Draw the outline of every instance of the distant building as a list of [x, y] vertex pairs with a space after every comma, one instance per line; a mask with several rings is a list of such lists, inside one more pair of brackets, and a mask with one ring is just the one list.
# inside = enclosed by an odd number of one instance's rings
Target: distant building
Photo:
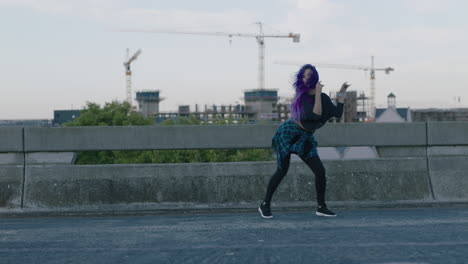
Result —
[[53, 124], [57, 126], [60, 126], [67, 122], [72, 121], [79, 117], [81, 112], [81, 110], [54, 110], [54, 115]]
[[344, 102], [344, 112], [343, 114], [344, 122], [358, 122], [359, 120], [357, 114], [357, 91], [348, 91], [347, 90], [346, 95]]
[[[343, 115], [342, 118], [333, 118], [328, 121], [331, 122], [362, 122], [366, 120], [368, 108], [367, 107], [367, 102], [368, 98], [362, 93], [357, 97], [357, 91], [347, 91], [344, 103]], [[292, 99], [291, 98], [277, 104], [278, 121], [284, 121], [289, 118], [290, 114], [291, 103]], [[330, 93], [329, 97], [333, 100], [336, 105], [336, 93]]]
[[13, 127], [18, 126], [22, 127], [26, 126], [41, 127], [49, 127], [53, 126], [53, 120], [47, 119], [25, 119], [23, 120], [0, 120], [0, 126], [3, 127]]
[[421, 109], [399, 108], [396, 107], [396, 96], [392, 93], [390, 93], [387, 98], [388, 98], [388, 107], [385, 109], [376, 109], [376, 122], [416, 122], [439, 121], [468, 121], [468, 108], [442, 109], [433, 108], [427, 109]]
[[252, 118], [253, 114], [245, 111], [245, 106], [240, 104], [230, 105], [213, 105], [211, 106], [205, 105], [203, 110], [199, 109], [198, 104], [195, 107], [195, 111], [191, 111], [191, 110], [189, 105], [180, 105], [177, 112], [161, 112], [155, 115], [155, 122], [160, 123], [168, 119], [176, 120], [180, 118], [188, 118], [193, 117], [198, 120], [209, 123], [214, 120], [219, 119], [225, 119], [229, 118], [235, 121], [241, 120], [246, 118], [249, 120], [253, 121]]
[[146, 91], [140, 91], [136, 92], [136, 99], [138, 103], [138, 108], [140, 113], [141, 112], [142, 113], [144, 117], [153, 116], [154, 116], [159, 113], [159, 103], [164, 99], [160, 97], [160, 91], [158, 90], [150, 90]]
[[255, 89], [244, 92], [244, 96], [245, 102], [246, 112], [252, 113], [252, 120], [263, 120], [278, 121], [278, 111], [277, 107], [278, 99], [278, 94], [277, 90], [267, 89]]
[[441, 109], [430, 108], [432, 109], [413, 109], [411, 112], [411, 117], [414, 122], [440, 121], [468, 121], [468, 108]]
[[[331, 119], [330, 122], [339, 122], [337, 123], [346, 122], [346, 123], [353, 122], [363, 122], [367, 121], [368, 114], [369, 108], [369, 104], [368, 102], [369, 98], [365, 96], [364, 92], [360, 92], [359, 97], [357, 91], [347, 91], [346, 96], [344, 102], [344, 106], [342, 118]], [[337, 92], [330, 95], [331, 98], [336, 105]]]
[[397, 108], [396, 105], [396, 96], [392, 93], [390, 93], [387, 97], [387, 103], [388, 105], [386, 109], [384, 108], [377, 108], [376, 111], [375, 118], [375, 122], [410, 122], [412, 121], [410, 108]]
[[364, 122], [368, 120], [368, 114], [370, 110], [369, 98], [365, 96], [365, 94], [364, 92], [360, 92], [359, 96], [356, 99], [357, 102], [356, 117], [359, 123], [360, 122]]
[[376, 111], [376, 118], [375, 122], [411, 122], [412, 120], [411, 115], [411, 111], [414, 111], [409, 108], [389, 108], [385, 109], [377, 108]]
[[190, 113], [190, 106], [188, 105], [181, 105], [178, 107], [178, 111], [179, 115], [183, 115], [181, 116], [185, 115], [188, 116]]
[[[335, 119], [335, 122], [359, 122], [358, 109], [358, 102], [357, 91], [348, 91], [347, 90], [346, 95], [344, 102], [343, 114], [341, 118], [339, 118]], [[336, 105], [337, 92], [332, 96], [330, 96], [332, 100], [334, 100]]]
[[285, 102], [279, 103], [277, 105], [278, 121], [284, 122], [284, 121], [288, 120], [290, 116], [291, 104], [290, 100]]
[[[192, 112], [189, 105], [180, 105], [177, 111], [169, 112], [159, 112], [159, 91], [154, 91], [138, 92], [137, 95], [140, 110], [148, 115], [154, 116], [156, 123], [159, 123], [167, 119], [171, 119], [175, 120], [181, 117], [187, 118], [191, 116], [203, 122], [211, 122], [211, 120], [229, 118], [236, 120], [246, 119], [251, 123], [262, 121], [282, 122], [290, 118], [290, 111], [291, 99], [289, 98], [280, 102], [277, 89], [252, 89], [244, 92], [245, 105], [235, 104], [237, 105], [213, 105], [209, 107], [206, 104], [203, 110], [198, 109], [198, 104]], [[362, 122], [367, 120], [368, 112], [368, 98], [361, 92], [358, 97], [357, 91], [348, 91], [346, 94], [343, 117], [339, 119], [333, 118], [328, 122]], [[330, 93], [331, 98], [336, 100], [336, 95], [332, 97]]]

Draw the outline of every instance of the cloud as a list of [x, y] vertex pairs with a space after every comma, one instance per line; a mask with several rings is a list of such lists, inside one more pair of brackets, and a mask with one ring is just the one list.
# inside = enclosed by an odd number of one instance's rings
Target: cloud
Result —
[[78, 1], [64, 0], [0, 0], [0, 6], [14, 6], [34, 9], [40, 12], [48, 13], [72, 15], [90, 18], [101, 22], [104, 27], [116, 29], [123, 29], [158, 30], [217, 31], [250, 32], [258, 29], [252, 23], [256, 21], [256, 17], [246, 11], [238, 9], [231, 9], [220, 12], [195, 11], [186, 9], [165, 9], [143, 8], [138, 7], [130, 1], [126, 0], [82, 0]]
[[91, 16], [93, 17], [98, 16], [105, 11], [110, 9], [114, 10], [122, 6], [124, 2], [121, 0], [82, 0], [78, 1], [62, 0], [0, 0], [0, 5], [7, 6], [12, 6], [28, 8], [34, 9], [41, 12], [48, 13], [63, 14], [67, 14], [83, 16]]
[[285, 21], [280, 25], [277, 25], [284, 29], [292, 29], [296, 32], [304, 32], [304, 41], [310, 41], [314, 35], [319, 35], [324, 32], [329, 28], [328, 19], [335, 17], [340, 13], [341, 6], [328, 0], [289, 0], [289, 9], [287, 13]]
[[425, 14], [434, 13], [443, 9], [447, 8], [447, 3], [451, 1], [431, 0], [407, 0], [406, 2], [405, 0], [406, 7], [411, 9], [415, 11], [416, 13]]
[[[306, 60], [313, 59], [334, 61], [340, 59], [373, 54], [377, 55], [400, 57], [420, 57], [426, 55], [432, 57], [449, 53], [453, 53], [454, 47], [460, 47], [459, 43], [468, 43], [468, 38], [462, 27], [444, 26], [434, 26], [418, 23], [420, 19], [403, 26], [372, 27], [361, 27], [354, 24], [347, 24], [346, 21], [352, 21], [353, 6], [348, 6], [327, 0], [289, 0], [289, 9], [283, 22], [276, 26], [285, 29], [293, 29], [294, 32], [301, 33], [301, 48], [291, 49], [288, 59], [292, 60], [302, 58]], [[433, 0], [410, 0], [402, 5], [427, 11], [440, 9], [445, 2]], [[373, 22], [365, 20], [370, 18], [363, 18], [363, 25]], [[453, 4], [453, 0], [448, 2]]]
[[211, 12], [195, 11], [179, 9], [166, 9], [160, 10], [156, 9], [134, 8], [126, 8], [121, 10], [118, 14], [108, 16], [110, 25], [114, 27], [125, 29], [156, 30], [172, 30], [176, 31], [180, 30], [193, 31], [207, 31], [214, 32], [218, 31], [239, 32], [252, 31], [253, 27], [252, 22], [256, 22], [254, 16], [243, 10], [233, 9], [215, 13]]

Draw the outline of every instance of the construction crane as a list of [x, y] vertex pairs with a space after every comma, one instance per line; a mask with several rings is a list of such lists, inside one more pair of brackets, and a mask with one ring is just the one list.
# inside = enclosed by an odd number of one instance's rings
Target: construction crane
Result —
[[137, 32], [154, 33], [177, 34], [205, 35], [219, 36], [238, 37], [253, 37], [257, 40], [259, 50], [258, 63], [258, 89], [264, 89], [265, 87], [264, 81], [265, 79], [265, 38], [292, 38], [294, 43], [298, 43], [300, 40], [300, 34], [292, 33], [274, 35], [276, 34], [264, 34], [263, 29], [263, 24], [260, 22], [256, 22], [259, 28], [259, 33], [254, 34], [252, 33], [238, 33], [216, 32], [201, 32], [179, 31], [164, 31], [142, 30], [123, 30], [123, 32]]
[[[326, 68], [350, 69], [362, 70], [366, 71], [370, 71], [370, 94], [371, 92], [370, 101], [370, 106], [369, 117], [372, 121], [375, 116], [375, 71], [383, 71], [388, 74], [395, 69], [391, 67], [381, 68], [376, 68], [374, 64], [374, 56], [371, 56], [371, 62], [370, 66], [345, 65], [339, 64], [315, 63], [310, 63], [316, 66]], [[290, 65], [303, 65], [307, 63], [303, 63], [288, 61], [276, 61], [275, 64]]]
[[132, 104], [132, 92], [131, 85], [132, 87], [131, 79], [132, 71], [131, 73], [130, 65], [133, 61], [137, 59], [137, 58], [141, 53], [142, 52], [140, 48], [136, 51], [134, 55], [129, 58], [129, 54], [130, 52], [128, 48], [127, 47], [127, 51], [126, 60], [123, 64], [125, 68], [126, 72], [126, 100], [131, 106]]

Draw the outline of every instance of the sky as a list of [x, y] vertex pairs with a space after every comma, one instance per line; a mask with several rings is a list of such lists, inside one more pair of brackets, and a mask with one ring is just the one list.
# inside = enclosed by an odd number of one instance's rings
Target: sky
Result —
[[[160, 112], [176, 111], [179, 105], [231, 104], [242, 103], [243, 92], [258, 87], [258, 46], [254, 37], [232, 37], [195, 34], [168, 34], [147, 32], [216, 32], [254, 34], [258, 33], [258, 21], [262, 22], [265, 34], [301, 33], [301, 39], [298, 44], [287, 38], [266, 38], [265, 43], [265, 88], [277, 89], [282, 100], [293, 96], [292, 79], [300, 66], [278, 64], [278, 61], [293, 61], [299, 63], [327, 63], [349, 65], [370, 66], [370, 55], [375, 56], [375, 67], [392, 67], [396, 70], [387, 75], [383, 72], [376, 72], [376, 107], [386, 107], [388, 93], [396, 94], [397, 107], [430, 108], [468, 107], [468, 18], [465, 13], [468, 8], [468, 0], [239, 0], [234, 1], [212, 0], [131, 0], [0, 0], [0, 48], [2, 55], [0, 62], [0, 119], [53, 119], [53, 110], [82, 109], [88, 101], [101, 104], [115, 100], [124, 100], [126, 96], [124, 61], [127, 47], [132, 52], [142, 48], [142, 54], [132, 64], [133, 92], [144, 90], [160, 90], [163, 100], [160, 104]], [[345, 80], [353, 85], [349, 89], [370, 94], [369, 75], [366, 71], [322, 68], [317, 67], [326, 93], [337, 91]]]

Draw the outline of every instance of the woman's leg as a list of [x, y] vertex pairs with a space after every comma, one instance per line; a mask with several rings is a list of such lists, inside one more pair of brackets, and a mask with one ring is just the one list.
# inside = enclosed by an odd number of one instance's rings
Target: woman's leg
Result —
[[275, 172], [271, 178], [268, 185], [264, 201], [264, 205], [268, 205], [269, 206], [273, 195], [282, 180], [287, 173], [290, 163], [290, 159], [291, 155], [287, 155], [281, 162], [281, 168], [277, 167], [276, 171]]
[[305, 159], [301, 158], [307, 165], [312, 171], [315, 175], [315, 185], [316, 189], [317, 199], [318, 206], [326, 206], [325, 202], [326, 182], [325, 169], [318, 155], [316, 156]]

